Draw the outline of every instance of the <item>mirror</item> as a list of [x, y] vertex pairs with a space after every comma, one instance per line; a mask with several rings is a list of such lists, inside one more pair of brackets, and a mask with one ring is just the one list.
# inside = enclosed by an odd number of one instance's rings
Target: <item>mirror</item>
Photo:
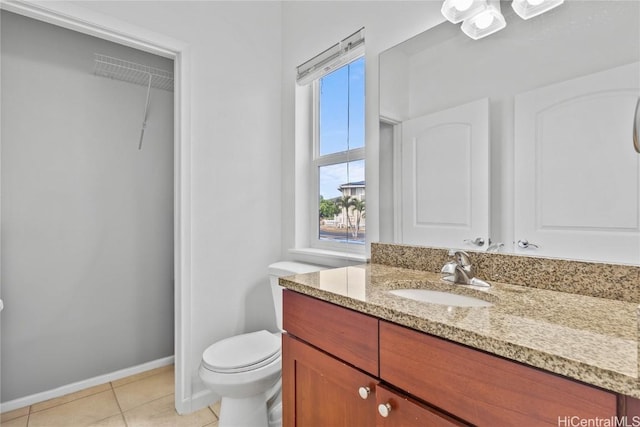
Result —
[[640, 3], [625, 1], [570, 1], [538, 17], [524, 21], [513, 12], [510, 1], [500, 2], [508, 27], [483, 39], [474, 41], [448, 20], [380, 54], [380, 241], [524, 254], [640, 265], [640, 158], [631, 139], [640, 89]]

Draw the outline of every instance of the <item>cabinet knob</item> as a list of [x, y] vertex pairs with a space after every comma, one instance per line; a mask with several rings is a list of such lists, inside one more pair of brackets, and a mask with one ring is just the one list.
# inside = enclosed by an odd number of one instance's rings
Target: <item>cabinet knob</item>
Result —
[[369, 387], [365, 387], [363, 386], [358, 389], [359, 396], [364, 400], [366, 400], [369, 396], [371, 391]]
[[392, 409], [392, 408], [390, 403], [380, 404], [378, 407], [378, 411], [381, 416], [386, 418], [387, 417], [388, 417]]

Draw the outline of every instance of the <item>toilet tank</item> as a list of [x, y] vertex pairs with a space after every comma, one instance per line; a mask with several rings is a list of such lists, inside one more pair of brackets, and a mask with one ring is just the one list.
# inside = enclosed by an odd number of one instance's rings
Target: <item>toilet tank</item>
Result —
[[326, 267], [316, 265], [287, 261], [282, 261], [269, 265], [268, 270], [275, 310], [277, 325], [280, 330], [282, 330], [282, 292], [283, 288], [279, 286], [278, 279], [281, 277], [299, 274], [314, 272], [326, 269]]

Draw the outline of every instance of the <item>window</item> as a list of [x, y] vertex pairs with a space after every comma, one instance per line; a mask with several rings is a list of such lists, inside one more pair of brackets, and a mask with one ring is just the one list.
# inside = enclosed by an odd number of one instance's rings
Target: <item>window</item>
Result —
[[365, 165], [364, 110], [365, 89], [364, 80], [364, 58], [359, 58], [319, 79], [316, 83], [314, 100], [316, 129], [315, 136], [313, 166], [317, 184], [318, 204], [318, 215], [315, 233], [317, 240], [327, 242], [364, 244], [366, 235]]
[[296, 248], [301, 249], [307, 247], [363, 254], [366, 235], [365, 160], [365, 82], [364, 29], [362, 29], [298, 67], [298, 88], [296, 92]]

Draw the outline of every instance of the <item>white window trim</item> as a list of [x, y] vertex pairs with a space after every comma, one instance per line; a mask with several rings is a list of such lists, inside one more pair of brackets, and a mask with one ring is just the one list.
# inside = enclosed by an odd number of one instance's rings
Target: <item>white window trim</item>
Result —
[[[319, 156], [319, 134], [318, 111], [319, 79], [323, 76], [319, 76], [315, 81], [308, 85], [296, 87], [295, 178], [295, 248], [291, 249], [290, 254], [336, 259], [341, 259], [348, 262], [366, 262], [366, 243], [354, 243], [336, 242], [320, 240], [318, 236], [318, 224], [319, 200], [318, 194], [319, 182], [319, 166], [366, 159], [364, 147], [342, 152]], [[348, 63], [365, 56], [362, 48], [359, 55], [351, 57]]]

